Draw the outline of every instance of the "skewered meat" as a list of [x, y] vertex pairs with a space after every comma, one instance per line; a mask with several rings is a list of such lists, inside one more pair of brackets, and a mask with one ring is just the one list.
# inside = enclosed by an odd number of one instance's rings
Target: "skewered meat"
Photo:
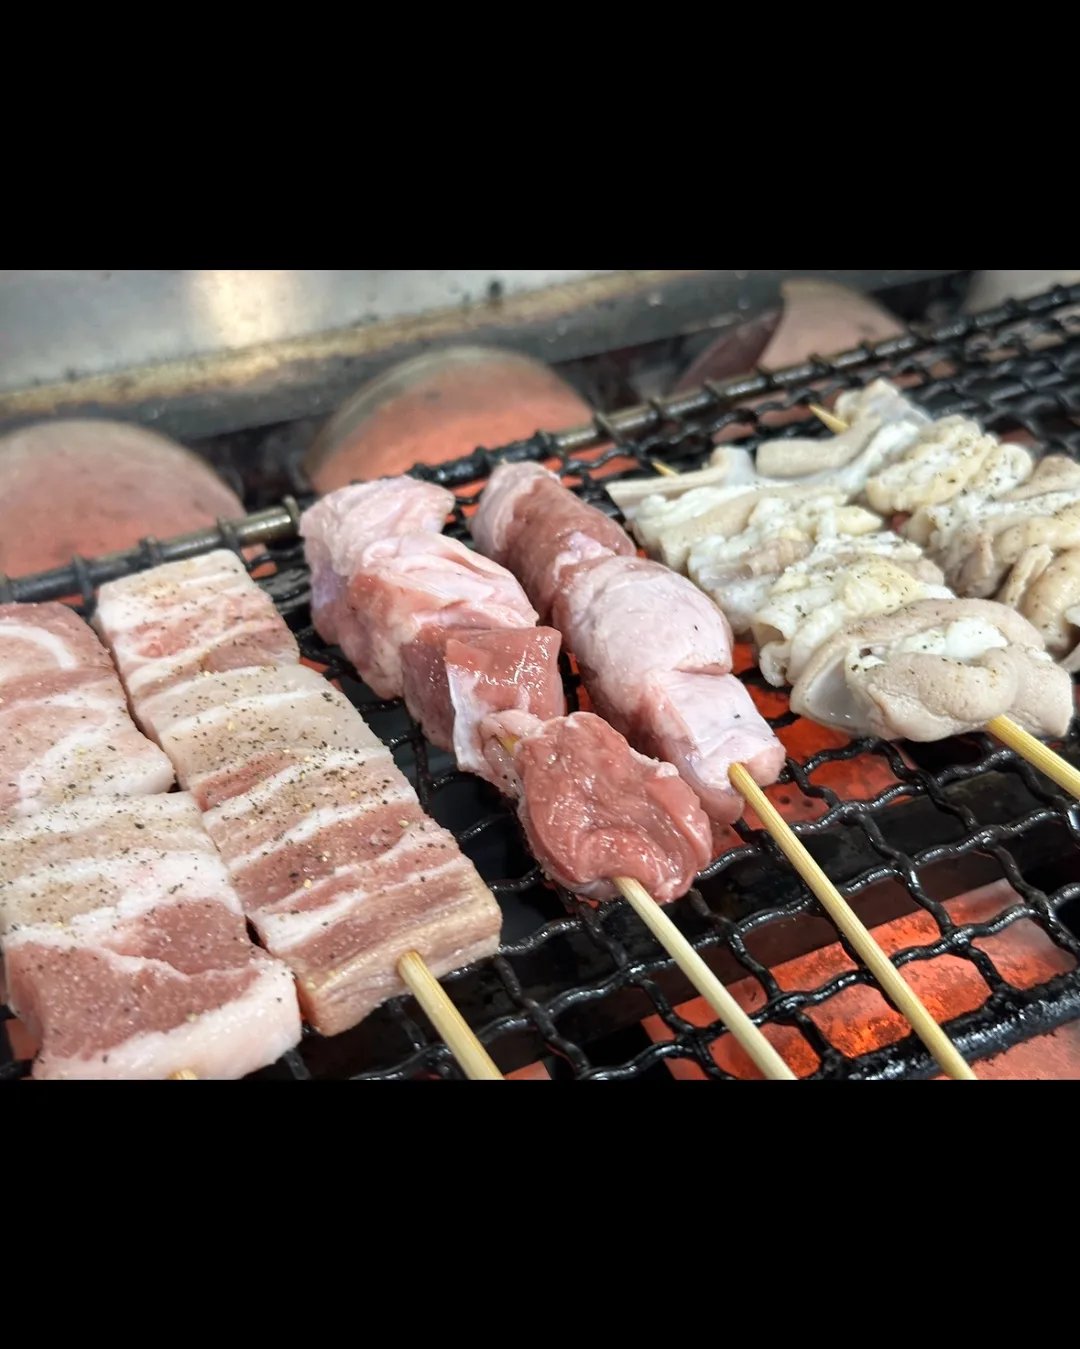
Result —
[[1044, 544], [1029, 549], [1013, 567], [1006, 584], [997, 598], [1026, 617], [1041, 634], [1050, 653], [1071, 673], [1080, 669], [1080, 548], [1068, 549], [1057, 554]]
[[[308, 556], [323, 573], [332, 569], [336, 585], [329, 603], [313, 602], [313, 618], [322, 636], [337, 641], [364, 678], [381, 697], [404, 696], [409, 709], [435, 745], [456, 751], [470, 771], [487, 770], [476, 739], [479, 720], [490, 712], [516, 707], [546, 718], [562, 712], [564, 701], [557, 669], [558, 635], [535, 627], [536, 614], [515, 578], [505, 568], [439, 533], [453, 495], [409, 478], [358, 485], [330, 495], [304, 515], [301, 526]], [[456, 642], [448, 664], [447, 643]]]
[[865, 493], [871, 507], [885, 514], [906, 513], [956, 499], [964, 493], [992, 499], [1004, 495], [1029, 477], [1034, 465], [1033, 456], [1022, 446], [1005, 443], [983, 432], [974, 421], [958, 416], [942, 418], [927, 425], [901, 458], [865, 481]]
[[756, 782], [764, 786], [776, 781], [784, 765], [785, 749], [757, 709], [744, 685], [732, 675], [719, 676], [687, 671], [655, 672], [646, 678], [642, 698], [633, 717], [627, 722], [629, 739], [645, 751], [674, 764], [713, 820], [726, 825], [742, 814], [742, 799], [731, 787], [729, 776], [731, 765], [741, 762]]
[[739, 557], [777, 542], [783, 545], [805, 543], [807, 551], [816, 539], [842, 533], [865, 533], [880, 527], [881, 519], [860, 507], [848, 505], [844, 492], [815, 488], [704, 489], [673, 501], [652, 497], [641, 505], [632, 523], [633, 532], [652, 557], [657, 557], [674, 570], [684, 572], [691, 552], [707, 540], [717, 561], [723, 556]]
[[[588, 691], [599, 711], [641, 751], [677, 765], [713, 819], [727, 823], [741, 814], [742, 802], [727, 778], [730, 763], [739, 759], [762, 784], [774, 781], [783, 763], [784, 751], [738, 681], [731, 674], [731, 632], [722, 616], [690, 583], [660, 565], [629, 556], [630, 540], [612, 521], [576, 498], [551, 475], [511, 474], [525, 465], [500, 468], [483, 494], [473, 523], [474, 535], [509, 558], [538, 609], [553, 599], [556, 624], [579, 662]], [[518, 481], [523, 485], [512, 512], [506, 507]], [[595, 543], [600, 556], [570, 538]], [[562, 545], [546, 546], [561, 529]], [[559, 521], [555, 530], [544, 519]]]
[[764, 603], [755, 612], [752, 625], [760, 669], [767, 680], [776, 687], [795, 682], [817, 648], [833, 634], [859, 620], [892, 611], [922, 598], [950, 598], [950, 592], [939, 584], [927, 584], [913, 576], [909, 570], [877, 552], [830, 552], [831, 544], [819, 545], [806, 559], [788, 568], [774, 583]]
[[1028, 497], [1019, 501], [964, 498], [948, 506], [923, 511], [921, 518], [929, 528], [928, 550], [941, 564], [948, 580], [959, 593], [978, 598], [992, 596], [1002, 585], [1010, 569], [1033, 548], [1044, 547], [1054, 551], [1080, 546], [1080, 498], [1076, 493], [1063, 491]]
[[[437, 534], [410, 534], [369, 545], [347, 584], [348, 621], [338, 620], [338, 634], [343, 651], [378, 697], [400, 696], [404, 685], [400, 651], [426, 627], [499, 629], [534, 627], [538, 617], [513, 575], [460, 542]], [[321, 613], [313, 614], [317, 626], [321, 624]]]
[[728, 774], [732, 762], [742, 762], [755, 777], [773, 782], [783, 765], [784, 751], [739, 681], [731, 677], [731, 632], [722, 612], [698, 590], [664, 566], [643, 559], [611, 558], [575, 569], [556, 604], [556, 625], [568, 636], [596, 709], [644, 752], [674, 764], [697, 793], [710, 816], [726, 824], [741, 814], [741, 799], [731, 787]]
[[339, 643], [339, 615], [348, 629], [348, 613], [345, 578], [352, 575], [364, 550], [372, 543], [414, 533], [439, 533], [454, 504], [453, 493], [436, 485], [400, 477], [342, 487], [319, 500], [303, 514], [300, 530], [312, 576], [312, 610], [321, 636], [328, 642]]
[[[1019, 715], [1044, 733], [1057, 734], [1068, 721], [1068, 692], [1031, 624], [1010, 628], [1003, 605], [971, 615], [945, 587], [937, 565], [919, 554], [917, 544], [882, 529], [877, 515], [837, 503], [836, 497], [785, 499], [770, 488], [744, 496], [752, 505], [735, 536], [707, 538], [694, 544], [686, 561], [691, 577], [723, 607], [736, 633], [753, 632], [763, 673], [774, 685], [793, 680], [792, 707], [832, 726], [926, 739], [979, 725], [1023, 702]], [[1014, 561], [1019, 567], [1014, 586], [1029, 598], [1041, 630], [1066, 649], [1073, 645], [1069, 620], [1053, 624], [1049, 610], [1053, 595], [1071, 601], [1072, 567], [1063, 565], [1038, 586], [1051, 560], [1028, 521], [1017, 525], [1014, 514], [1031, 510], [1051, 548], [1080, 545], [1067, 507], [1049, 523], [1027, 485], [1016, 483], [1028, 471], [1012, 451], [991, 438], [972, 449], [969, 482], [1008, 496], [988, 503], [981, 493], [948, 505], [926, 506], [918, 518], [934, 522], [940, 515], [979, 520], [984, 546], [976, 558], [989, 574], [986, 593], [992, 593]], [[633, 525], [654, 550], [677, 563], [696, 512], [693, 493], [673, 502], [644, 502]], [[908, 487], [930, 485], [942, 468], [944, 443], [968, 444], [970, 425], [954, 419], [925, 427], [918, 440], [924, 451], [921, 469], [909, 453], [884, 473], [909, 468]], [[855, 509], [874, 532], [861, 536], [836, 530], [832, 518]], [[936, 622], [907, 630], [934, 603], [954, 606]], [[744, 509], [738, 492], [726, 492], [717, 508], [730, 516]], [[1054, 485], [1072, 475], [1062, 464], [1046, 472]], [[905, 402], [884, 382], [872, 396]], [[852, 632], [867, 638], [866, 649], [851, 648]], [[842, 411], [849, 416], [861, 413], [853, 395]], [[671, 537], [664, 532], [664, 521], [672, 521]], [[995, 516], [1007, 526], [997, 534]]]
[[[709, 856], [710, 828], [697, 800], [671, 767], [634, 754], [623, 738], [592, 715], [561, 717], [565, 704], [557, 663], [560, 635], [553, 628], [521, 627], [516, 612], [499, 629], [463, 628], [432, 622], [412, 636], [399, 626], [400, 657], [406, 703], [434, 743], [453, 750], [460, 767], [484, 777], [519, 802], [519, 812], [545, 873], [588, 897], [607, 898], [615, 893], [612, 876], [641, 873], [667, 900], [684, 891]], [[365, 620], [369, 640], [394, 640], [391, 626], [372, 613]], [[621, 784], [626, 794], [617, 826], [607, 823], [615, 787]], [[448, 571], [438, 583], [448, 598], [462, 590], [461, 574]], [[518, 584], [498, 564], [474, 555], [490, 575], [501, 574], [513, 587]], [[499, 529], [502, 542], [509, 548], [513, 513]], [[518, 755], [532, 785], [526, 794], [515, 760]], [[387, 583], [393, 582], [396, 553], [387, 562]], [[361, 575], [370, 549], [355, 559]], [[725, 637], [722, 618], [709, 617]], [[342, 577], [351, 595], [357, 580]], [[548, 475], [525, 474], [529, 482]]]
[[165, 792], [174, 781], [168, 759], [136, 729], [108, 654], [82, 619], [64, 604], [49, 603], [0, 605], [0, 736], [3, 746], [3, 768], [0, 772], [0, 821], [58, 803], [96, 794], [129, 795]]
[[731, 676], [731, 633], [722, 612], [690, 584], [662, 565], [639, 559], [611, 558], [576, 569], [556, 605], [556, 623], [568, 634], [592, 700], [601, 714], [644, 752], [676, 765], [714, 819], [727, 823], [741, 814], [741, 800], [730, 785], [728, 774], [732, 762], [744, 762], [751, 774], [773, 782], [783, 763], [783, 750], [740, 682]]
[[238, 899], [190, 796], [182, 793], [138, 798], [95, 798], [46, 810], [0, 831], [0, 934], [3, 938], [9, 1001], [42, 1047], [32, 1073], [35, 1078], [163, 1078], [186, 1067], [204, 1078], [237, 1078], [271, 1063], [299, 1041], [301, 1027], [295, 991], [287, 968], [250, 943]]
[[618, 893], [612, 882], [616, 876], [637, 879], [659, 903], [681, 896], [712, 857], [710, 822], [690, 789], [671, 765], [632, 751], [623, 737], [598, 716], [581, 712], [543, 722], [526, 714], [513, 712], [487, 718], [480, 727], [491, 759], [490, 772], [519, 803], [519, 813], [530, 847], [544, 870], [555, 882], [588, 899], [611, 899]]
[[723, 675], [731, 671], [732, 637], [728, 622], [720, 610], [691, 585], [666, 566], [641, 558], [609, 557], [573, 570], [555, 604], [555, 624], [565, 633], [574, 633], [573, 648], [594, 701], [625, 711], [640, 699], [640, 682], [653, 672], [681, 670]]
[[[451, 835], [425, 816], [413, 792], [386, 749], [347, 700], [315, 672], [297, 664], [277, 664], [285, 645], [280, 632], [267, 632], [265, 663], [194, 677], [135, 701], [141, 715], [173, 760], [182, 784], [194, 794], [247, 913], [268, 949], [286, 961], [298, 980], [302, 1008], [312, 1025], [328, 1036], [352, 1027], [384, 999], [406, 991], [396, 968], [406, 950], [416, 949], [437, 976], [498, 949], [499, 907]], [[116, 655], [124, 677], [139, 665], [120, 644]], [[142, 599], [145, 622], [151, 621], [154, 601], [149, 589]], [[106, 585], [100, 611], [108, 637], [109, 589]], [[134, 608], [141, 600], [129, 591], [125, 597]], [[221, 640], [230, 641], [228, 625], [222, 623]], [[214, 659], [209, 628], [203, 635]]]
[[1008, 714], [1035, 734], [1064, 735], [1073, 712], [1072, 683], [1067, 673], [1054, 665], [1033, 625], [1006, 607], [989, 601], [927, 599], [865, 621], [828, 639], [809, 658], [791, 693], [792, 710], [851, 733], [927, 741], [978, 729], [997, 715]]
[[722, 606], [737, 635], [748, 631], [756, 605], [764, 600], [772, 581], [789, 566], [805, 558], [819, 541], [847, 539], [854, 548], [856, 537], [880, 530], [882, 520], [861, 508], [845, 505], [841, 494], [816, 492], [800, 497], [764, 495], [756, 502], [741, 528], [732, 532], [702, 533], [687, 556], [686, 565], [692, 580]]
[[634, 520], [638, 509], [645, 500], [655, 496], [663, 500], [674, 500], [702, 487], [735, 487], [746, 488], [763, 486], [788, 487], [784, 481], [767, 479], [757, 473], [750, 451], [738, 446], [720, 446], [712, 452], [709, 465], [701, 469], [656, 477], [620, 479], [605, 484], [607, 492], [628, 521]]
[[795, 478], [808, 485], [832, 486], [851, 495], [860, 491], [868, 479], [904, 454], [927, 422], [927, 415], [886, 381], [878, 380], [861, 390], [847, 392], [837, 400], [836, 413], [849, 423], [847, 431], [830, 438], [772, 438], [757, 446], [756, 469], [759, 474], [788, 479]]
[[424, 814], [412, 789], [386, 749], [347, 700], [313, 671], [300, 667], [214, 675], [154, 698], [150, 714], [181, 779], [202, 805], [207, 830], [222, 853], [245, 910], [268, 949], [285, 960], [297, 975], [305, 1016], [322, 1034], [335, 1034], [357, 1023], [382, 1001], [405, 991], [395, 966], [403, 953], [416, 948], [437, 976], [494, 952], [499, 945], [500, 910], [452, 836]]

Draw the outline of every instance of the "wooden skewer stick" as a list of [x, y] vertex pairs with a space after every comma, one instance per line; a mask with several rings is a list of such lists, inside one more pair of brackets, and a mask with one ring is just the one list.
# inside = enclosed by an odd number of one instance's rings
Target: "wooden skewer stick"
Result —
[[657, 459], [651, 458], [649, 462], [656, 471], [663, 476], [675, 477], [680, 476], [679, 472], [668, 465]]
[[736, 789], [753, 808], [768, 831], [836, 925], [852, 944], [859, 956], [949, 1077], [960, 1080], [977, 1080], [974, 1073], [849, 905], [839, 893], [742, 764], [733, 764], [730, 770], [730, 778]]
[[399, 974], [457, 1060], [469, 1080], [504, 1080], [502, 1075], [477, 1037], [419, 954], [411, 950], [400, 958], [397, 968]]
[[697, 990], [706, 1000], [737, 1042], [766, 1077], [775, 1080], [796, 1080], [795, 1075], [772, 1045], [661, 907], [636, 879], [621, 877], [614, 880], [616, 887]]
[[808, 408], [825, 426], [836, 434], [840, 434], [849, 429], [849, 424], [838, 416], [816, 403], [809, 403]]
[[169, 1074], [167, 1080], [198, 1080], [198, 1075], [193, 1070], [185, 1068]]
[[[985, 729], [1020, 756], [1076, 798], [1080, 800], [1080, 772], [1055, 752], [1007, 716], [999, 715], [988, 722]], [[839, 433], [848, 429], [848, 423], [816, 404], [809, 404], [810, 410], [832, 431]]]
[[1076, 798], [1080, 800], [1080, 771], [1055, 752], [1008, 717], [999, 715], [988, 722], [986, 729], [1003, 743]]
[[[699, 993], [709, 1004], [722, 1022], [766, 1078], [774, 1080], [796, 1080], [796, 1076], [776, 1050], [657, 902], [635, 878], [615, 877], [613, 883]], [[518, 741], [509, 737], [500, 737], [503, 748], [511, 755]]]

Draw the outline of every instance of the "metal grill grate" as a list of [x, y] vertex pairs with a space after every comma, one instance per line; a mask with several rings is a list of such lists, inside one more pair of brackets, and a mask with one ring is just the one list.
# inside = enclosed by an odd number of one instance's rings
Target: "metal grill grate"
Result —
[[[1080, 833], [1073, 803], [1005, 748], [981, 734], [935, 744], [898, 746], [870, 738], [843, 744], [796, 718], [751, 666], [742, 676], [777, 731], [803, 747], [770, 795], [798, 825], [806, 845], [869, 925], [920, 910], [931, 917], [938, 936], [895, 954], [900, 965], [951, 958], [976, 972], [986, 990], [982, 1004], [946, 1024], [967, 1057], [980, 1057], [1080, 1015]], [[458, 772], [449, 758], [426, 743], [399, 703], [376, 701], [336, 650], [324, 646], [310, 626], [307, 575], [292, 504], [171, 544], [148, 541], [128, 554], [0, 584], [0, 596], [22, 600], [80, 596], [82, 613], [92, 608], [95, 585], [108, 577], [219, 546], [268, 541], [265, 553], [249, 563], [297, 635], [305, 658], [324, 667], [387, 742], [433, 816], [453, 830], [503, 905], [502, 953], [446, 980], [453, 997], [506, 1072], [541, 1060], [552, 1076], [673, 1080], [667, 1065], [686, 1060], [712, 1078], [732, 1076], [714, 1056], [719, 1025], [696, 1026], [678, 1009], [694, 992], [624, 903], [592, 906], [543, 883], [510, 809], [487, 784]], [[1079, 286], [940, 329], [617, 414], [583, 430], [550, 434], [416, 473], [460, 490], [452, 532], [463, 533], [466, 511], [495, 462], [507, 457], [545, 459], [590, 500], [613, 512], [600, 483], [611, 471], [640, 473], [654, 458], [691, 468], [705, 459], [719, 432], [752, 446], [763, 434], [804, 435], [814, 429], [804, 404], [883, 374], [911, 383], [913, 396], [936, 415], [967, 412], [1000, 434], [1024, 431], [1055, 450], [1080, 452], [1080, 310]], [[807, 988], [776, 977], [781, 962], [836, 941], [834, 933], [770, 840], [740, 821], [727, 849], [670, 912], [722, 979], [754, 979], [760, 991], [757, 1024], [789, 1027], [824, 1078], [931, 1076], [936, 1068], [914, 1035], [853, 1058], [828, 1039], [820, 1013], [869, 976], [856, 965]], [[306, 1078], [455, 1077], [459, 1071], [410, 998], [389, 1002], [354, 1030], [328, 1041], [309, 1033], [299, 1049], [259, 1076]], [[1056, 955], [1058, 971], [1025, 988], [1009, 982], [992, 957], [993, 937], [1022, 923], [1035, 924]], [[1016, 893], [1010, 905], [978, 922], [958, 918], [947, 900], [995, 880], [1006, 880]], [[0, 1023], [0, 1078], [21, 1076], [28, 1067], [13, 1058]], [[1061, 750], [1080, 763], [1080, 739], [1074, 730]], [[569, 701], [576, 707], [576, 678], [564, 660]], [[642, 1028], [644, 1018], [658, 1018], [662, 1039]]]

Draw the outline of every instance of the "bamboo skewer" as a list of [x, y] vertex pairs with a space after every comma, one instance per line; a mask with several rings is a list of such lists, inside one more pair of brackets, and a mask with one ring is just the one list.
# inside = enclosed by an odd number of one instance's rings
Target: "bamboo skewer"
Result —
[[1008, 717], [1001, 715], [990, 720], [985, 728], [1008, 747], [1076, 798], [1080, 800], [1080, 771], [1058, 754]]
[[809, 409], [825, 426], [836, 434], [840, 434], [849, 429], [849, 424], [842, 419], [819, 404], [811, 403], [807, 405]]
[[[987, 723], [986, 730], [1074, 797], [1080, 800], [1080, 771], [1006, 715], [999, 715]], [[808, 408], [829, 429], [838, 434], [850, 429], [848, 423], [817, 404], [811, 403]]]
[[743, 765], [733, 764], [730, 770], [731, 782], [761, 819], [763, 825], [819, 901], [833, 922], [848, 939], [879, 985], [905, 1017], [947, 1075], [956, 1080], [977, 1080], [975, 1074], [855, 913], [839, 893]]
[[619, 891], [693, 985], [709, 1004], [737, 1042], [766, 1077], [775, 1080], [796, 1080], [795, 1075], [772, 1045], [661, 907], [635, 878], [617, 877], [614, 882]]
[[198, 1075], [191, 1069], [185, 1068], [169, 1074], [167, 1080], [198, 1080]]
[[399, 974], [457, 1060], [469, 1080], [505, 1080], [486, 1050], [417, 951], [409, 951], [400, 958], [397, 968]]

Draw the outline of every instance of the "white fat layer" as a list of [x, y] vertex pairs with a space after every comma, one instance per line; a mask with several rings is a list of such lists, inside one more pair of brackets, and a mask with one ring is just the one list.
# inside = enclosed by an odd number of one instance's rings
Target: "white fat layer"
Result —
[[268, 711], [276, 707], [296, 704], [323, 698], [323, 690], [290, 689], [283, 692], [259, 693], [205, 709], [170, 723], [167, 728], [167, 733], [171, 740], [188, 735], [193, 731], [226, 723], [234, 716], [251, 711]]
[[403, 786], [389, 789], [381, 796], [367, 802], [319, 808], [306, 814], [301, 821], [275, 838], [270, 846], [263, 844], [230, 861], [230, 871], [235, 875], [241, 870], [260, 861], [273, 856], [285, 848], [308, 840], [327, 828], [364, 815], [387, 804], [398, 803], [414, 804], [417, 798], [407, 783]]
[[305, 760], [293, 764], [259, 783], [250, 790], [227, 800], [220, 805], [207, 811], [205, 817], [208, 827], [222, 821], [235, 819], [266, 808], [278, 793], [312, 773], [321, 773], [339, 768], [354, 769], [370, 765], [378, 758], [392, 759], [388, 749], [381, 743], [377, 748], [357, 754], [334, 752], [321, 752], [316, 756], [306, 756]]
[[[262, 910], [252, 915], [253, 921], [267, 946], [284, 957], [316, 937], [324, 934], [335, 924], [348, 918], [365, 905], [379, 902], [382, 891], [364, 885], [363, 872], [357, 872], [357, 885], [336, 895], [332, 901], [319, 907], [295, 912], [287, 909]], [[453, 855], [437, 866], [423, 869], [425, 880], [436, 878], [461, 865], [461, 855]], [[409, 882], [411, 876], [405, 875], [395, 885]], [[339, 868], [334, 874], [339, 875], [355, 868]], [[401, 850], [397, 844], [391, 853]]]
[[49, 653], [57, 669], [68, 670], [77, 668], [83, 663], [64, 638], [38, 626], [5, 622], [0, 632], [5, 641], [12, 640], [27, 642], [37, 646]]
[[17, 925], [39, 921], [39, 916], [57, 902], [68, 903], [67, 889], [92, 901], [106, 889], [112, 894], [107, 910], [125, 919], [138, 916], [169, 900], [213, 898], [239, 913], [239, 905], [223, 863], [207, 838], [205, 851], [180, 851], [165, 853], [150, 849], [135, 849], [126, 856], [111, 856], [103, 860], [83, 858], [60, 862], [23, 874], [4, 884], [0, 905], [0, 934]]
[[966, 617], [957, 620], [944, 627], [931, 628], [907, 635], [888, 646], [878, 647], [850, 663], [863, 671], [884, 663], [887, 657], [910, 653], [929, 654], [964, 663], [976, 662], [991, 650], [1008, 648], [1009, 643], [1003, 633], [990, 623], [982, 619]]

